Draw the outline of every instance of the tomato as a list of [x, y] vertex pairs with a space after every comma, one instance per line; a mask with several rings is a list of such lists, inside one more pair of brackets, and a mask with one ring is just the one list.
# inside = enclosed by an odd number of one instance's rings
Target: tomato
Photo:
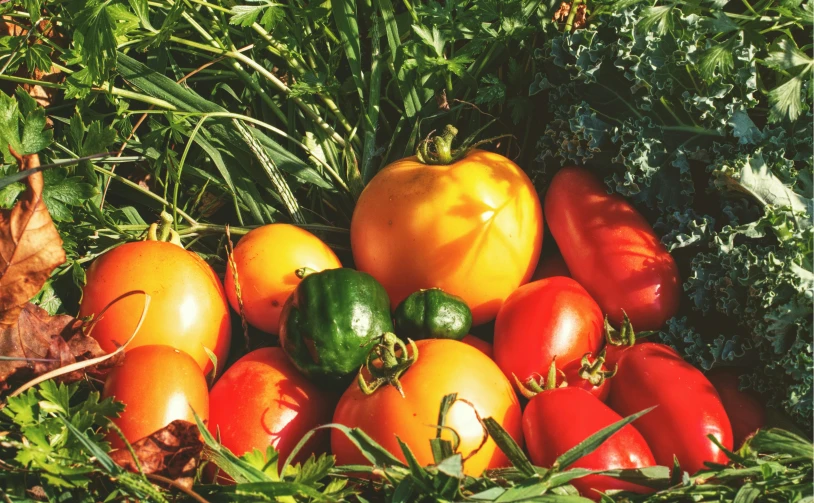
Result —
[[[216, 383], [210, 393], [210, 420], [207, 426], [214, 436], [219, 432], [221, 443], [238, 456], [256, 449], [265, 452], [268, 445], [274, 446], [280, 455], [280, 467], [303, 436], [313, 428], [330, 422], [335, 398], [319, 389], [296, 370], [280, 347], [269, 347], [256, 350], [244, 356], [231, 366]], [[327, 452], [328, 433], [324, 432], [314, 437], [300, 454], [297, 460], [301, 461], [313, 453]]]
[[513, 383], [515, 375], [522, 383], [535, 375], [545, 374], [555, 357], [558, 364], [564, 366], [590, 352], [596, 352], [602, 345], [603, 318], [600, 309], [584, 288], [572, 279], [564, 277], [553, 277], [526, 284], [512, 293], [501, 308], [496, 320], [494, 336], [494, 360]]
[[571, 274], [564, 260], [561, 255], [557, 253], [540, 258], [536, 269], [530, 281], [535, 281], [548, 278], [550, 277], [559, 276], [571, 277]]
[[531, 278], [541, 249], [543, 220], [539, 198], [530, 179], [516, 164], [499, 154], [474, 149], [462, 159], [449, 165], [424, 165], [414, 157], [400, 160], [386, 167], [375, 176], [363, 191], [356, 205], [351, 224], [351, 243], [354, 260], [358, 269], [369, 273], [387, 289], [393, 309], [414, 291], [436, 287], [464, 299], [472, 312], [474, 326], [493, 320], [506, 296]]
[[[141, 241], [123, 244], [107, 252], [93, 262], [87, 272], [87, 279], [79, 312], [80, 317], [97, 315], [117, 297], [133, 290], [142, 290], [151, 296], [151, 300], [143, 325], [126, 350], [130, 351], [143, 345], [168, 345], [189, 354], [207, 374], [213, 368], [204, 348], [210, 349], [218, 357], [218, 373], [227, 360], [231, 335], [231, 324], [228, 307], [221, 282], [208, 264], [195, 254], [171, 243], [156, 241]], [[116, 302], [96, 322], [91, 334], [105, 351], [111, 352], [128, 340], [135, 329], [144, 305], [144, 296], [132, 295]]]
[[470, 334], [468, 334], [460, 341], [477, 349], [487, 356], [491, 359], [493, 359], [493, 348], [492, 344], [480, 338]]
[[707, 436], [711, 434], [727, 449], [733, 449], [732, 429], [721, 399], [710, 381], [697, 369], [685, 361], [670, 346], [654, 343], [640, 343], [626, 350], [618, 362], [618, 372], [613, 379], [608, 404], [619, 414], [627, 416], [653, 406], [658, 407], [633, 423], [649, 443], [658, 464], [672, 467], [674, 454], [684, 470], [693, 474], [704, 467], [704, 462], [727, 463], [728, 457]]
[[[102, 394], [102, 398], [113, 397], [126, 405], [121, 417], [112, 420], [131, 444], [161, 429], [175, 420], [195, 421], [193, 410], [205, 423], [209, 415], [209, 403], [207, 383], [199, 365], [187, 354], [171, 347], [159, 345], [144, 345], [127, 351], [123, 365], [112, 370], [106, 380]], [[110, 432], [107, 437], [114, 448], [125, 448], [124, 444], [116, 433]]]
[[616, 369], [608, 370], [605, 361], [605, 354], [604, 349], [595, 359], [591, 359], [592, 355], [588, 353], [579, 360], [575, 360], [565, 366], [562, 370], [564, 379], [568, 387], [572, 387], [584, 389], [602, 401], [606, 400], [610, 391], [609, 379], [615, 375]]
[[[318, 272], [327, 269], [333, 269], [342, 267], [338, 258], [326, 244], [309, 232], [292, 225], [279, 223], [266, 225], [252, 230], [235, 245], [233, 257], [237, 268], [245, 316], [248, 323], [265, 332], [279, 334], [278, 326], [281, 311], [285, 302], [301, 280], [294, 274], [297, 269], [308, 268]], [[229, 302], [235, 311], [239, 311], [233, 275], [228, 269], [223, 280]]]
[[[405, 460], [397, 438], [406, 443], [422, 465], [433, 464], [429, 439], [435, 438], [440, 405], [445, 394], [458, 393], [458, 398], [470, 401], [481, 418], [492, 417], [501, 424], [518, 443], [522, 446], [521, 409], [511, 385], [494, 362], [478, 350], [464, 343], [449, 339], [428, 339], [417, 341], [418, 358], [400, 378], [405, 397], [401, 396], [395, 387], [386, 385], [366, 396], [355, 382], [343, 394], [334, 413], [333, 422], [361, 429], [396, 457]], [[446, 418], [446, 425], [456, 431], [460, 438], [459, 452], [465, 457], [477, 449], [483, 440], [484, 430], [471, 405], [458, 401], [452, 405]], [[464, 464], [464, 472], [469, 475], [479, 476], [485, 469], [509, 466], [509, 462], [491, 438]], [[338, 464], [369, 464], [358, 449], [337, 429], [331, 432], [331, 445]], [[441, 437], [451, 441], [452, 435], [444, 430]]]
[[719, 368], [707, 372], [706, 376], [716, 389], [732, 425], [734, 447], [739, 448], [747, 438], [766, 425], [766, 412], [764, 404], [752, 393], [740, 390], [739, 373], [733, 368]]
[[[582, 389], [566, 387], [543, 391], [531, 399], [523, 414], [523, 431], [531, 461], [538, 466], [551, 467], [557, 458], [593, 434], [623, 418], [591, 394]], [[591, 453], [575, 462], [572, 467], [594, 470], [640, 468], [656, 465], [653, 454], [641, 434], [632, 425], [626, 425]], [[614, 488], [641, 493], [653, 492], [647, 488], [601, 475], [590, 475], [570, 481], [581, 495], [597, 500], [601, 499], [596, 491], [605, 492]]]
[[551, 232], [574, 279], [584, 286], [615, 325], [622, 323], [624, 309], [638, 330], [656, 330], [678, 310], [681, 282], [676, 264], [644, 217], [619, 195], [609, 195], [604, 184], [584, 168], [568, 167], [558, 172], [552, 180], [545, 199], [545, 212]]

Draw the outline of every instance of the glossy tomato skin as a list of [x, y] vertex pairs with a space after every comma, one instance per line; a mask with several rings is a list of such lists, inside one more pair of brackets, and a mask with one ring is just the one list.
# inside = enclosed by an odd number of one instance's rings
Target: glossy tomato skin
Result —
[[613, 379], [608, 403], [616, 412], [625, 417], [653, 406], [658, 407], [633, 423], [648, 442], [659, 465], [672, 466], [674, 454], [678, 459], [682, 468], [692, 474], [705, 467], [704, 461], [726, 464], [728, 458], [725, 453], [706, 437], [710, 434], [714, 435], [725, 448], [732, 449], [733, 443], [732, 429], [724, 407], [716, 390], [703, 373], [685, 361], [670, 347], [655, 343], [640, 343], [626, 350], [618, 362], [618, 371]]
[[[458, 398], [470, 401], [482, 418], [493, 416], [522, 447], [521, 409], [511, 385], [494, 363], [478, 350], [462, 342], [448, 339], [429, 339], [416, 342], [420, 357], [400, 379], [405, 395], [404, 399], [393, 386], [383, 386], [370, 395], [364, 395], [355, 382], [342, 395], [332, 421], [350, 427], [359, 427], [397, 458], [405, 459], [396, 437], [408, 444], [422, 466], [434, 463], [429, 440], [435, 437], [441, 400], [447, 394], [458, 393]], [[457, 431], [461, 440], [459, 452], [466, 456], [481, 444], [484, 431], [471, 406], [457, 401], [450, 409], [446, 424]], [[493, 442], [490, 438], [481, 449], [464, 464], [465, 474], [478, 476], [486, 469], [509, 466], [509, 461]], [[369, 464], [358, 449], [339, 431], [331, 430], [331, 445], [338, 464]], [[451, 435], [444, 431], [442, 438], [451, 439]]]
[[365, 188], [356, 205], [351, 224], [351, 243], [356, 268], [374, 276], [387, 289], [393, 309], [414, 291], [436, 287], [464, 299], [472, 312], [474, 326], [493, 320], [504, 299], [520, 285], [528, 282], [534, 270], [541, 249], [543, 220], [540, 202], [532, 182], [516, 164], [496, 153], [474, 150], [461, 160], [450, 165], [423, 165], [413, 157], [394, 162], [378, 173]]
[[[210, 420], [207, 426], [213, 435], [219, 434], [221, 443], [239, 456], [256, 449], [264, 452], [270, 444], [280, 453], [280, 467], [303, 436], [313, 428], [330, 422], [336, 398], [320, 389], [297, 371], [280, 347], [268, 347], [256, 350], [244, 356], [232, 365], [216, 383], [210, 393]], [[297, 461], [305, 459], [312, 453], [319, 454], [328, 450], [328, 431], [316, 435], [299, 454]]]
[[[126, 405], [121, 417], [113, 420], [131, 444], [159, 430], [175, 420], [184, 420], [194, 423], [193, 409], [204, 423], [209, 418], [209, 400], [206, 380], [199, 366], [189, 355], [168, 346], [149, 345], [127, 350], [123, 365], [114, 369], [107, 377], [102, 394], [103, 398], [113, 397]], [[111, 432], [107, 437], [114, 448], [125, 448], [119, 436]]]
[[[125, 351], [130, 351], [143, 345], [169, 345], [190, 355], [207, 374], [213, 367], [204, 347], [210, 349], [217, 357], [220, 370], [227, 360], [231, 335], [231, 324], [227, 303], [221, 282], [209, 265], [195, 254], [171, 243], [155, 241], [140, 241], [121, 245], [97, 258], [87, 271], [87, 279], [79, 312], [80, 317], [97, 315], [118, 296], [134, 290], [143, 290], [152, 297], [143, 325]], [[127, 341], [135, 329], [144, 306], [144, 295], [132, 295], [117, 302], [107, 310], [95, 325], [91, 333], [105, 351], [111, 352]]]
[[616, 327], [621, 323], [624, 310], [638, 330], [657, 330], [678, 310], [681, 282], [676, 264], [646, 220], [621, 196], [608, 194], [606, 186], [584, 168], [568, 167], [559, 171], [552, 181], [545, 198], [545, 213], [550, 230], [574, 279], [584, 286]]
[[[275, 223], [256, 228], [244, 236], [235, 247], [233, 256], [237, 267], [245, 316], [249, 324], [263, 331], [277, 335], [280, 315], [286, 301], [301, 280], [294, 274], [297, 269], [308, 268], [317, 272], [327, 269], [335, 269], [343, 266], [332, 250], [316, 236], [305, 230], [289, 224]], [[233, 275], [227, 270], [224, 279], [225, 290], [230, 304], [235, 311], [239, 311], [238, 303]]]
[[[557, 458], [592, 434], [622, 419], [620, 415], [583, 389], [566, 387], [543, 391], [530, 400], [523, 414], [523, 430], [527, 448], [533, 463], [538, 466], [551, 467]], [[576, 462], [573, 467], [599, 470], [648, 467], [656, 464], [652, 453], [642, 435], [631, 425], [627, 425], [591, 453]], [[600, 499], [596, 490], [605, 492], [614, 488], [643, 494], [651, 491], [644, 487], [599, 475], [591, 475], [571, 481], [581, 495], [596, 500]]]
[[733, 432], [734, 447], [739, 448], [747, 438], [766, 425], [766, 410], [762, 402], [754, 395], [747, 391], [740, 391], [739, 376], [737, 370], [729, 368], [719, 368], [707, 372], [706, 376], [714, 386], [718, 394], [730, 420]]
[[582, 286], [572, 279], [564, 277], [554, 277], [530, 283], [519, 288], [509, 296], [497, 316], [494, 335], [494, 359], [507, 377], [514, 383], [513, 373], [522, 383], [536, 375], [546, 375], [552, 361], [556, 357], [557, 365], [561, 368], [589, 352], [596, 353], [602, 344], [603, 317], [599, 307]]
[[474, 335], [468, 334], [460, 341], [475, 348], [491, 359], [493, 359], [493, 345], [490, 343]]

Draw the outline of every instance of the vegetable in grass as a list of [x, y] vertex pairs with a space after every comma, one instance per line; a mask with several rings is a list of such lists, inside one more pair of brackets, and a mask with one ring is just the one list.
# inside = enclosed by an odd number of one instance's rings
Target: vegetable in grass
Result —
[[389, 298], [383, 287], [370, 274], [346, 268], [315, 272], [300, 270], [296, 273], [303, 279], [286, 302], [280, 317], [280, 343], [287, 356], [297, 369], [315, 382], [331, 386], [347, 382], [364, 362], [371, 348], [382, 334], [393, 330]]
[[394, 322], [396, 333], [403, 338], [421, 339], [438, 338], [460, 340], [467, 335], [472, 324], [472, 313], [462, 298], [447, 293], [437, 288], [416, 291], [399, 304], [394, 313]]

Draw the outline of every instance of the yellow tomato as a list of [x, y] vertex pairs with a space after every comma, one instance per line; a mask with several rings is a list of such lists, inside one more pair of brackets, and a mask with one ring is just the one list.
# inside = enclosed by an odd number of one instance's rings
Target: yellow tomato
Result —
[[[296, 269], [307, 268], [317, 271], [342, 267], [341, 262], [330, 248], [310, 232], [289, 224], [269, 224], [253, 230], [240, 240], [234, 250], [234, 258], [237, 269], [245, 315], [249, 324], [265, 332], [278, 334], [279, 317], [285, 302], [301, 280], [295, 274]], [[224, 282], [227, 297], [234, 310], [239, 310], [233, 275], [230, 269], [226, 271]]]
[[437, 287], [464, 299], [472, 311], [474, 324], [482, 324], [492, 320], [506, 297], [518, 287], [529, 280], [535, 268], [542, 244], [543, 219], [540, 201], [532, 182], [516, 164], [499, 154], [474, 149], [463, 158], [449, 165], [425, 165], [413, 157], [394, 162], [376, 175], [362, 193], [355, 209], [351, 225], [352, 251], [357, 268], [370, 274], [386, 287], [394, 309], [405, 297], [419, 289]]

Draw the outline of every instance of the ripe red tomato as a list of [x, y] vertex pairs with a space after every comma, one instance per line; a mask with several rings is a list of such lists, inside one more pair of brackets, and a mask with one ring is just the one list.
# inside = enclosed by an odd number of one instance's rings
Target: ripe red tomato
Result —
[[[435, 438], [440, 404], [445, 395], [453, 393], [473, 404], [481, 418], [492, 417], [522, 446], [521, 408], [511, 385], [494, 362], [478, 350], [462, 342], [448, 339], [429, 339], [416, 342], [419, 352], [418, 360], [399, 378], [405, 395], [401, 396], [393, 386], [387, 385], [366, 396], [355, 382], [342, 395], [332, 421], [352, 428], [357, 426], [396, 457], [405, 460], [397, 438], [408, 444], [420, 464], [427, 465], [434, 463], [429, 440]], [[456, 431], [460, 438], [459, 452], [466, 456], [475, 451], [482, 442], [484, 430], [470, 405], [459, 401], [453, 404], [448, 413], [446, 425]], [[490, 437], [479, 451], [465, 462], [464, 473], [477, 477], [486, 469], [510, 466], [509, 461]], [[358, 449], [340, 431], [332, 430], [331, 445], [338, 464], [369, 464]], [[441, 438], [452, 440], [451, 433], [444, 431]]]
[[[123, 365], [114, 369], [107, 378], [102, 394], [102, 398], [113, 397], [126, 405], [122, 416], [113, 420], [131, 444], [157, 431], [178, 419], [195, 422], [193, 411], [204, 421], [209, 417], [209, 400], [206, 380], [198, 364], [187, 354], [171, 347], [159, 345], [138, 346], [126, 352]], [[107, 438], [114, 448], [123, 448], [124, 444], [118, 435], [111, 431]]]
[[473, 150], [461, 159], [448, 165], [426, 165], [411, 157], [394, 162], [379, 172], [364, 189], [356, 205], [351, 222], [351, 243], [354, 260], [358, 269], [372, 275], [386, 288], [394, 309], [409, 295], [421, 289], [437, 287], [464, 299], [472, 312], [474, 326], [493, 320], [503, 300], [520, 285], [528, 282], [534, 270], [540, 252], [543, 235], [543, 219], [539, 197], [531, 181], [521, 168], [502, 155], [482, 150]]
[[603, 318], [600, 309], [584, 288], [572, 279], [564, 277], [554, 277], [523, 285], [508, 297], [498, 313], [494, 334], [494, 360], [510, 380], [514, 382], [513, 373], [522, 383], [535, 375], [545, 375], [555, 357], [558, 364], [564, 366], [590, 352], [596, 352], [602, 345]]
[[656, 405], [654, 410], [637, 420], [634, 424], [648, 442], [659, 465], [672, 466], [674, 454], [678, 459], [683, 469], [693, 474], [704, 467], [704, 461], [716, 463], [726, 463], [728, 458], [725, 453], [706, 437], [710, 434], [714, 435], [725, 448], [732, 449], [733, 443], [732, 429], [724, 407], [713, 385], [700, 371], [685, 361], [672, 349], [666, 345], [654, 343], [641, 343], [627, 349], [618, 361], [618, 373], [613, 379], [608, 404], [619, 414], [627, 416]]
[[[87, 279], [79, 312], [80, 317], [97, 315], [117, 297], [132, 290], [143, 290], [152, 297], [143, 325], [126, 350], [130, 351], [143, 345], [165, 345], [174, 347], [190, 355], [207, 374], [213, 367], [204, 349], [208, 348], [218, 357], [219, 373], [228, 356], [231, 334], [231, 324], [228, 307], [221, 282], [208, 264], [195, 254], [171, 243], [156, 241], [142, 241], [123, 244], [106, 253], [94, 261], [87, 272]], [[113, 304], [96, 323], [91, 333], [105, 351], [111, 352], [127, 341], [136, 327], [144, 305], [144, 296], [132, 295]]]
[[[559, 456], [600, 430], [623, 418], [591, 394], [582, 389], [566, 387], [543, 391], [531, 399], [523, 414], [523, 430], [528, 451], [533, 463], [538, 466], [551, 467]], [[649, 467], [656, 464], [651, 451], [641, 434], [631, 425], [626, 425], [591, 453], [577, 461], [572, 467], [601, 470]], [[643, 494], [651, 491], [647, 488], [601, 475], [591, 475], [571, 481], [581, 495], [596, 500], [601, 499], [597, 491], [605, 492], [612, 489], [620, 489]]]
[[717, 390], [718, 394], [730, 420], [733, 432], [734, 447], [739, 448], [745, 440], [759, 429], [763, 428], [766, 422], [766, 411], [764, 405], [756, 396], [749, 392], [740, 390], [739, 377], [737, 370], [730, 368], [719, 368], [707, 372], [706, 376]]
[[584, 355], [582, 359], [573, 361], [565, 366], [562, 370], [564, 379], [568, 387], [580, 388], [585, 390], [604, 402], [607, 398], [610, 391], [609, 379], [615, 374], [615, 368], [609, 371], [605, 363], [604, 350], [594, 359], [590, 353]]
[[[318, 238], [309, 232], [292, 225], [279, 223], [266, 225], [255, 229], [242, 238], [235, 247], [233, 256], [236, 265], [241, 286], [241, 296], [247, 322], [253, 326], [268, 333], [277, 334], [280, 314], [286, 301], [301, 280], [294, 274], [297, 269], [308, 268], [318, 272], [326, 269], [341, 268], [342, 264], [332, 250]], [[224, 277], [225, 290], [232, 308], [239, 311], [233, 275], [228, 269]]]
[[676, 264], [644, 217], [620, 196], [608, 194], [605, 186], [587, 170], [570, 166], [559, 171], [552, 181], [545, 198], [545, 214], [552, 234], [573, 277], [584, 286], [617, 327], [622, 321], [624, 309], [638, 330], [654, 330], [660, 328], [678, 309], [681, 284]]
[[[331, 421], [335, 397], [321, 390], [297, 371], [280, 347], [269, 347], [256, 350], [244, 356], [231, 366], [216, 383], [210, 393], [210, 420], [207, 426], [214, 436], [219, 432], [221, 443], [238, 456], [255, 449], [265, 452], [267, 446], [274, 446], [280, 454], [280, 467], [303, 436], [311, 429]], [[313, 437], [296, 461], [301, 461], [313, 453], [326, 452], [328, 447], [328, 431]]]
[[477, 349], [487, 356], [491, 359], [493, 359], [493, 348], [492, 344], [476, 336], [468, 334], [460, 341], [471, 346]]

